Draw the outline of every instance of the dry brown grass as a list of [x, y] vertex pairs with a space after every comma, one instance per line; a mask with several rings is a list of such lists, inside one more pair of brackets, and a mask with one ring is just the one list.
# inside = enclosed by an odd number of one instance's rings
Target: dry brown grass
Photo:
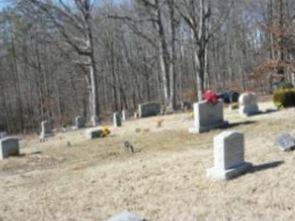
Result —
[[[212, 145], [212, 137], [222, 131], [218, 130], [199, 135], [191, 135], [186, 130], [194, 124], [187, 114], [181, 114], [138, 120], [133, 120], [125, 123], [123, 127], [114, 130], [112, 136], [106, 138], [88, 141], [83, 138], [83, 131], [60, 134], [45, 143], [40, 144], [37, 137], [22, 142], [22, 157], [8, 159], [0, 162], [0, 220], [10, 221], [23, 220], [31, 221], [48, 220], [56, 220], [99, 221], [123, 210], [131, 210], [151, 220], [163, 221], [228, 220], [295, 220], [294, 206], [295, 194], [294, 190], [295, 158], [294, 153], [282, 153], [274, 145], [275, 136], [279, 133], [285, 131], [295, 134], [294, 126], [295, 120], [295, 108], [284, 111], [255, 116], [248, 119], [239, 117], [236, 111], [226, 112], [226, 116], [235, 126], [229, 129], [244, 132], [246, 136], [246, 159], [256, 165], [255, 169], [250, 173], [228, 182], [214, 182], [206, 178], [206, 169], [212, 167], [213, 162]], [[135, 148], [135, 154], [130, 154], [123, 150], [123, 143], [128, 140]], [[164, 123], [158, 128], [155, 123], [160, 119], [164, 119]], [[275, 161], [283, 161], [282, 164], [267, 164]], [[270, 107], [270, 103], [263, 103], [262, 108]], [[72, 146], [66, 145], [69, 140]], [[139, 127], [140, 131], [134, 132]]]

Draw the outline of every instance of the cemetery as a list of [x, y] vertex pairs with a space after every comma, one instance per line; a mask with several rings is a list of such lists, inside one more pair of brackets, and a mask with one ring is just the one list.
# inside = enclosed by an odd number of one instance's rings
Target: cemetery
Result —
[[[240, 115], [239, 109], [233, 110], [223, 107], [222, 112], [223, 120], [228, 122], [227, 127], [216, 127], [201, 133], [189, 133], [188, 129], [197, 123], [187, 112], [163, 116], [156, 116], [125, 121], [122, 127], [109, 126], [108, 136], [103, 135], [107, 127], [93, 127], [56, 134], [41, 143], [38, 136], [22, 136], [19, 142], [19, 153], [21, 157], [11, 156], [0, 161], [0, 193], [1, 197], [0, 208], [6, 212], [0, 214], [2, 220], [38, 220], [43, 216], [48, 220], [75, 220], [75, 217], [85, 217], [89, 220], [171, 220], [171, 216], [177, 220], [192, 220], [196, 217], [201, 220], [217, 220], [221, 217], [225, 219], [232, 217], [243, 217], [242, 220], [254, 220], [260, 217], [268, 217], [272, 220], [293, 219], [292, 206], [294, 195], [291, 178], [295, 171], [294, 162], [294, 152], [283, 152], [279, 145], [291, 145], [294, 139], [286, 143], [285, 139], [295, 135], [294, 127], [295, 112], [293, 108], [268, 113], [264, 111], [275, 107], [272, 102], [258, 102], [262, 114], [253, 115], [248, 118]], [[17, 201], [10, 201], [12, 195], [19, 197]], [[289, 136], [279, 137], [279, 134], [289, 133]], [[133, 148], [124, 152], [124, 146]], [[215, 116], [221, 116], [217, 110]], [[261, 210], [267, 211], [261, 216]], [[216, 110], [221, 107], [217, 103]], [[277, 192], [272, 192], [275, 186]], [[206, 113], [213, 114], [212, 110]]]
[[0, 221], [280, 221], [295, 221], [295, 216], [295, 48], [295, 0], [103, 0], [0, 0]]

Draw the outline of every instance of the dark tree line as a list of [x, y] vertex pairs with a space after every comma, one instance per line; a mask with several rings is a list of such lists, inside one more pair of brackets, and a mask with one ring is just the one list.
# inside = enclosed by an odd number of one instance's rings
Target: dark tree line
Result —
[[247, 0], [243, 1], [225, 0], [131, 0], [125, 1], [57, 0], [14, 0], [9, 7], [0, 11], [0, 127], [11, 132], [35, 131], [42, 119], [54, 118], [57, 124], [70, 124], [75, 115], [83, 115], [94, 125], [100, 120], [109, 117], [112, 111], [126, 109], [134, 111], [139, 103], [149, 101], [159, 101], [169, 110], [176, 110], [183, 101], [200, 99], [204, 90], [212, 89], [217, 91], [231, 89], [242, 91], [248, 89], [264, 93], [269, 92], [272, 84], [278, 80], [294, 82], [295, 28], [295, 3], [291, 0]]

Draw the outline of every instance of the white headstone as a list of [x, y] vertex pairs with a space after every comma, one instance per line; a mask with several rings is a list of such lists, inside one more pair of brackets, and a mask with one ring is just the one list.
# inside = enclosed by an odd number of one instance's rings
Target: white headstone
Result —
[[127, 110], [124, 109], [124, 111], [123, 109], [121, 113], [122, 117], [122, 121], [126, 121], [127, 119]]
[[46, 138], [51, 136], [53, 135], [52, 130], [52, 124], [50, 122], [46, 121], [42, 121], [41, 123], [41, 127], [40, 140], [42, 142], [44, 142]]
[[19, 140], [16, 138], [10, 137], [6, 137], [1, 139], [0, 140], [0, 159], [8, 158], [10, 156], [19, 155]]
[[237, 176], [245, 172], [250, 168], [251, 168], [252, 164], [244, 161], [244, 134], [232, 131], [226, 131], [214, 137], [214, 167], [208, 170], [207, 171], [207, 176], [217, 180], [227, 180]]
[[205, 101], [200, 101], [202, 102], [195, 103], [194, 106], [194, 128], [190, 128], [189, 131], [191, 133], [199, 133], [206, 132], [212, 129], [221, 127], [225, 126], [229, 123], [225, 121], [224, 122], [223, 111], [223, 104], [220, 100], [215, 104], [209, 103]]
[[248, 116], [257, 114], [259, 111], [258, 105], [257, 102], [257, 98], [255, 94], [256, 93], [248, 92], [247, 93], [243, 93], [239, 98], [239, 113], [244, 116]]

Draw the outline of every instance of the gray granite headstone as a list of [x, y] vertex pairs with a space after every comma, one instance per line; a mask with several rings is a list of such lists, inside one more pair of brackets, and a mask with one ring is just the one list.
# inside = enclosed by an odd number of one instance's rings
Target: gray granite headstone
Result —
[[102, 137], [103, 133], [103, 129], [101, 128], [90, 128], [86, 130], [85, 131], [85, 135], [87, 139], [93, 139]]
[[193, 128], [189, 128], [189, 132], [192, 133], [199, 133], [206, 132], [212, 129], [222, 127], [227, 125], [229, 123], [226, 121], [224, 121], [223, 106], [223, 102], [219, 101], [215, 104], [209, 103], [205, 101], [200, 101], [202, 102], [195, 103], [194, 106], [194, 126]]
[[124, 212], [111, 218], [106, 221], [147, 221], [146, 219], [142, 219], [136, 215], [132, 213], [128, 212]]
[[279, 135], [276, 139], [276, 145], [278, 145], [278, 146], [281, 150], [286, 151], [294, 150], [295, 148], [295, 138], [294, 138], [289, 134], [283, 134]]
[[116, 112], [114, 113], [113, 114], [113, 124], [114, 128], [121, 127], [122, 125], [122, 121], [121, 114], [117, 112]]
[[76, 116], [75, 119], [75, 126], [77, 129], [84, 128], [86, 123], [85, 118], [81, 116]]
[[7, 137], [0, 139], [0, 159], [2, 159], [6, 158], [10, 156], [19, 155], [19, 140], [17, 138], [11, 137]]
[[208, 170], [207, 171], [207, 176], [214, 179], [221, 180], [227, 180], [237, 176], [247, 171], [252, 165], [252, 164], [244, 161], [244, 134], [232, 131], [226, 131], [214, 137], [214, 167]]
[[159, 115], [161, 112], [161, 105], [158, 103], [154, 103], [150, 102], [152, 103], [146, 103], [138, 105], [138, 114], [140, 118], [154, 116]]

